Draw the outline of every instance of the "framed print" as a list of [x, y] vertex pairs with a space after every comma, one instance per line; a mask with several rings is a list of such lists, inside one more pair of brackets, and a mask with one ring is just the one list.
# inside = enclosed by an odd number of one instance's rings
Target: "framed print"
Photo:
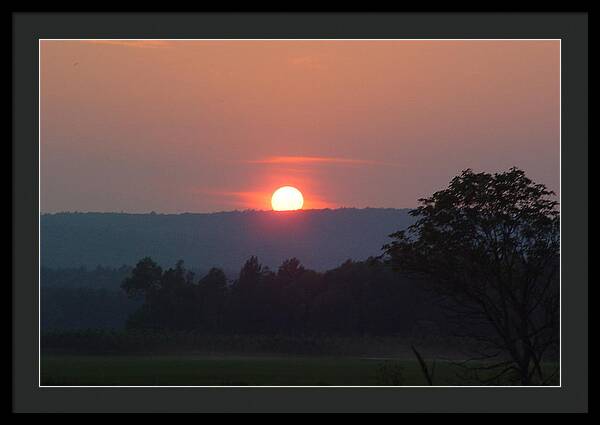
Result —
[[587, 412], [587, 14], [418, 14], [414, 13], [292, 14], [34, 14], [13, 14], [14, 211], [13, 220], [13, 410], [23, 412]]

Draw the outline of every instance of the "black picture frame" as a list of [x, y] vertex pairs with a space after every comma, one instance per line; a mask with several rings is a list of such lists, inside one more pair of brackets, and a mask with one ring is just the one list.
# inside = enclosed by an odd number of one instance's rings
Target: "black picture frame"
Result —
[[[588, 129], [588, 15], [583, 13], [27, 13], [13, 13], [12, 18], [13, 89], [12, 94], [13, 128], [12, 137], [13, 181], [12, 252], [12, 409], [16, 412], [492, 412], [585, 412], [588, 408]], [[38, 147], [38, 40], [43, 38], [493, 38], [548, 38], [561, 40], [561, 279], [562, 284], [561, 371], [561, 388], [532, 387], [528, 388], [242, 388], [39, 388], [38, 319], [39, 298], [38, 287], [39, 166]]]

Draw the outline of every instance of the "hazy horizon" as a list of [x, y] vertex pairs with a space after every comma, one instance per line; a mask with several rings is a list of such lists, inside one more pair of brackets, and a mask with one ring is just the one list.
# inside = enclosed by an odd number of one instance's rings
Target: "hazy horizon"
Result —
[[535, 181], [559, 192], [560, 88], [560, 42], [554, 41], [169, 41], [106, 40], [102, 41], [44, 41], [40, 41], [41, 213], [80, 211], [143, 213], [207, 213], [248, 209], [269, 210], [270, 195], [279, 186], [292, 185], [303, 191], [306, 209], [337, 208], [415, 208], [420, 199], [446, 187], [450, 179], [468, 167], [475, 171], [499, 172], [516, 165]]
[[80, 211], [76, 210], [66, 211], [40, 212], [41, 215], [66, 214], [117, 214], [140, 215], [149, 215], [153, 214], [160, 215], [182, 215], [189, 214], [193, 215], [212, 214], [240, 213], [261, 212], [279, 214], [293, 214], [320, 211], [354, 210], [410, 210], [414, 208], [374, 207], [353, 207], [339, 206], [341, 207], [311, 208], [302, 208], [301, 210], [293, 211], [274, 211], [271, 209], [254, 209], [250, 208], [244, 209], [219, 210], [206, 212], [207, 211], [186, 211], [176, 212], [146, 211], [133, 212], [108, 210], [106, 211]]

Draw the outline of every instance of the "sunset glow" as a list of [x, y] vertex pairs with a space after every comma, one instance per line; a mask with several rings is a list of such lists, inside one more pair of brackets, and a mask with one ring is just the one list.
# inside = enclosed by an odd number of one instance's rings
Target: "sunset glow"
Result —
[[283, 211], [298, 210], [302, 208], [304, 201], [302, 193], [297, 189], [293, 187], [289, 186], [285, 186], [278, 189], [273, 193], [271, 201], [272, 206], [273, 210], [278, 211]]
[[558, 193], [560, 90], [560, 41], [547, 40], [504, 41], [364, 40], [113, 40], [44, 40], [40, 42], [40, 177], [44, 184], [40, 202], [42, 211], [212, 212], [249, 209], [270, 210], [273, 190], [284, 185], [300, 188], [305, 197], [302, 209], [387, 207], [408, 208], [433, 188], [441, 187], [465, 167], [497, 172], [516, 165]]

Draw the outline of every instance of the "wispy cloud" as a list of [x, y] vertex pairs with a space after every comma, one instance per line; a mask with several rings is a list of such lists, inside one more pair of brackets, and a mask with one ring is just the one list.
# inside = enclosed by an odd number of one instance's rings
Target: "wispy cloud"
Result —
[[241, 162], [256, 164], [330, 164], [365, 165], [376, 164], [375, 161], [359, 159], [355, 159], [339, 157], [309, 156], [271, 156], [265, 158], [253, 160], [247, 160]]
[[117, 39], [112, 40], [86, 40], [81, 42], [96, 44], [111, 45], [128, 47], [143, 48], [160, 48], [171, 47], [170, 41], [164, 40], [137, 40]]
[[327, 68], [326, 66], [320, 58], [313, 56], [301, 56], [299, 57], [294, 57], [290, 59], [290, 63], [295, 66], [304, 67], [302, 68], [309, 69], [322, 70]]

